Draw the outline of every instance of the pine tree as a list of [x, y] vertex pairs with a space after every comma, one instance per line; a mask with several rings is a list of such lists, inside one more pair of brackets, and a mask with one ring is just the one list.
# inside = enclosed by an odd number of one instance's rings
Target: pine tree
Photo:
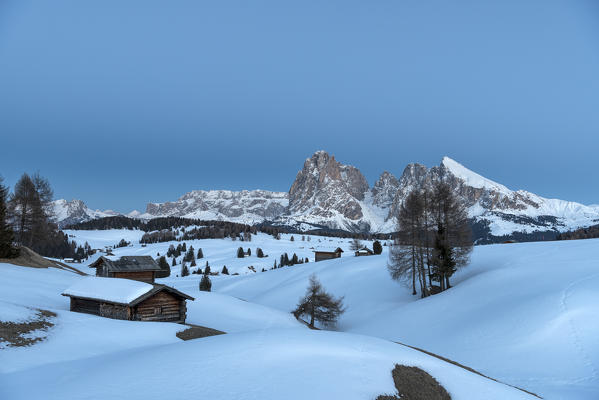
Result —
[[237, 258], [244, 258], [245, 256], [244, 251], [242, 247], [239, 247], [237, 251]]
[[206, 265], [204, 272], [205, 275], [210, 275], [211, 271], [211, 267], [208, 265]]
[[381, 243], [377, 240], [375, 240], [373, 244], [373, 251], [375, 255], [381, 254], [382, 252], [382, 247]]
[[12, 258], [18, 256], [18, 250], [13, 246], [14, 238], [14, 233], [8, 221], [7, 204], [8, 188], [2, 185], [2, 179], [0, 176], [0, 258]]
[[294, 253], [290, 262], [291, 265], [294, 265], [299, 263], [299, 261], [298, 256]]
[[170, 276], [171, 270], [169, 266], [165, 256], [161, 256], [158, 261], [158, 265], [160, 266], [160, 271], [156, 272], [156, 278], [165, 278]]
[[202, 277], [199, 284], [199, 290], [201, 291], [205, 291], [210, 292], [211, 290], [211, 285], [212, 287], [211, 281], [208, 275], [208, 274], [205, 273]]
[[229, 275], [229, 272], [226, 266], [227, 265], [223, 266], [222, 273], [222, 274]]
[[196, 262], [195, 258], [192, 258], [190, 265], [191, 267], [195, 267], [197, 265]]
[[247, 250], [247, 255], [250, 256], [251, 256], [251, 250], [249, 247]]
[[197, 259], [202, 259], [204, 257], [203, 253], [202, 248], [199, 248], [197, 254]]
[[309, 285], [304, 296], [300, 300], [293, 313], [296, 318], [305, 315], [310, 318], [309, 325], [313, 329], [316, 320], [325, 326], [331, 326], [335, 325], [340, 315], [345, 311], [343, 303], [343, 297], [336, 299], [331, 295], [325, 291], [315, 275], [310, 275]]
[[172, 266], [176, 266], [176, 257], [173, 257], [172, 262]]
[[290, 241], [294, 241], [295, 240], [293, 235], [292, 237], [291, 235], [290, 240]]
[[181, 277], [185, 277], [189, 275], [189, 270], [185, 262], [182, 263], [181, 272]]
[[256, 253], [258, 258], [263, 258], [264, 256], [263, 250], [261, 248], [257, 248]]

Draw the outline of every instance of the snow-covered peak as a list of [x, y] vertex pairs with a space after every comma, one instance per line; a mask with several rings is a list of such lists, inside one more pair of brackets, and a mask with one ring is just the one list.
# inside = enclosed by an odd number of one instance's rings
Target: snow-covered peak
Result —
[[475, 188], [483, 188], [503, 193], [504, 194], [510, 194], [512, 191], [505, 186], [484, 177], [470, 170], [456, 161], [446, 156], [443, 159], [441, 164], [455, 176], [463, 180], [466, 185]]

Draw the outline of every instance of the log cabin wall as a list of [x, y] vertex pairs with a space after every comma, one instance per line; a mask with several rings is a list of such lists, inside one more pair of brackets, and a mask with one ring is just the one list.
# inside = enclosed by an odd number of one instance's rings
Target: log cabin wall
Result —
[[135, 280], [144, 282], [149, 283], [154, 283], [154, 271], [139, 271], [135, 272], [131, 271], [129, 272], [115, 272], [111, 274], [115, 278], [121, 278]]
[[181, 322], [185, 321], [185, 300], [181, 301], [176, 297], [164, 291], [156, 294], [140, 303], [135, 307], [133, 319], [143, 321], [158, 321]]
[[95, 300], [76, 298], [71, 297], [70, 304], [71, 302], [70, 309], [71, 311], [87, 313], [109, 318], [118, 319], [130, 319], [131, 313], [128, 306], [103, 302], [99, 300]]
[[82, 299], [70, 297], [70, 309], [71, 311], [87, 313], [96, 315], [100, 315], [100, 302], [92, 300]]

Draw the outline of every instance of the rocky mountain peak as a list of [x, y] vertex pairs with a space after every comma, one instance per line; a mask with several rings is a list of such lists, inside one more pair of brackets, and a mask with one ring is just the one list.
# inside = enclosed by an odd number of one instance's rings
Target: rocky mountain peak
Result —
[[326, 218], [334, 218], [338, 214], [353, 221], [359, 220], [363, 215], [362, 208], [360, 204], [369, 188], [368, 182], [359, 170], [352, 166], [339, 163], [334, 157], [323, 151], [318, 151], [305, 161], [303, 168], [298, 173], [289, 191], [289, 213], [294, 214], [306, 213], [309, 209], [314, 216]]
[[400, 186], [398, 179], [392, 174], [387, 171], [384, 171], [376, 182], [371, 190], [372, 196], [372, 203], [377, 206], [383, 208], [387, 208], [391, 205], [396, 194]]

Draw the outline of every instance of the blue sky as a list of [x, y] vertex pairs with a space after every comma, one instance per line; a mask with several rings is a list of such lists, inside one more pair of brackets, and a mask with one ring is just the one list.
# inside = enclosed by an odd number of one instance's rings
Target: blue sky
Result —
[[408, 162], [438, 165], [445, 154], [476, 171], [513, 189], [526, 189], [544, 196], [599, 204], [596, 166], [599, 132], [599, 3], [594, 1], [304, 1], [103, 1], [99, 2], [2, 0], [0, 4], [0, 173], [11, 186], [23, 172], [39, 172], [50, 179], [57, 198], [80, 198], [93, 208], [144, 209], [147, 202], [173, 200], [191, 189], [251, 189], [288, 190], [304, 160], [317, 150], [326, 149], [343, 162], [357, 166], [372, 184], [384, 169], [399, 176]]

